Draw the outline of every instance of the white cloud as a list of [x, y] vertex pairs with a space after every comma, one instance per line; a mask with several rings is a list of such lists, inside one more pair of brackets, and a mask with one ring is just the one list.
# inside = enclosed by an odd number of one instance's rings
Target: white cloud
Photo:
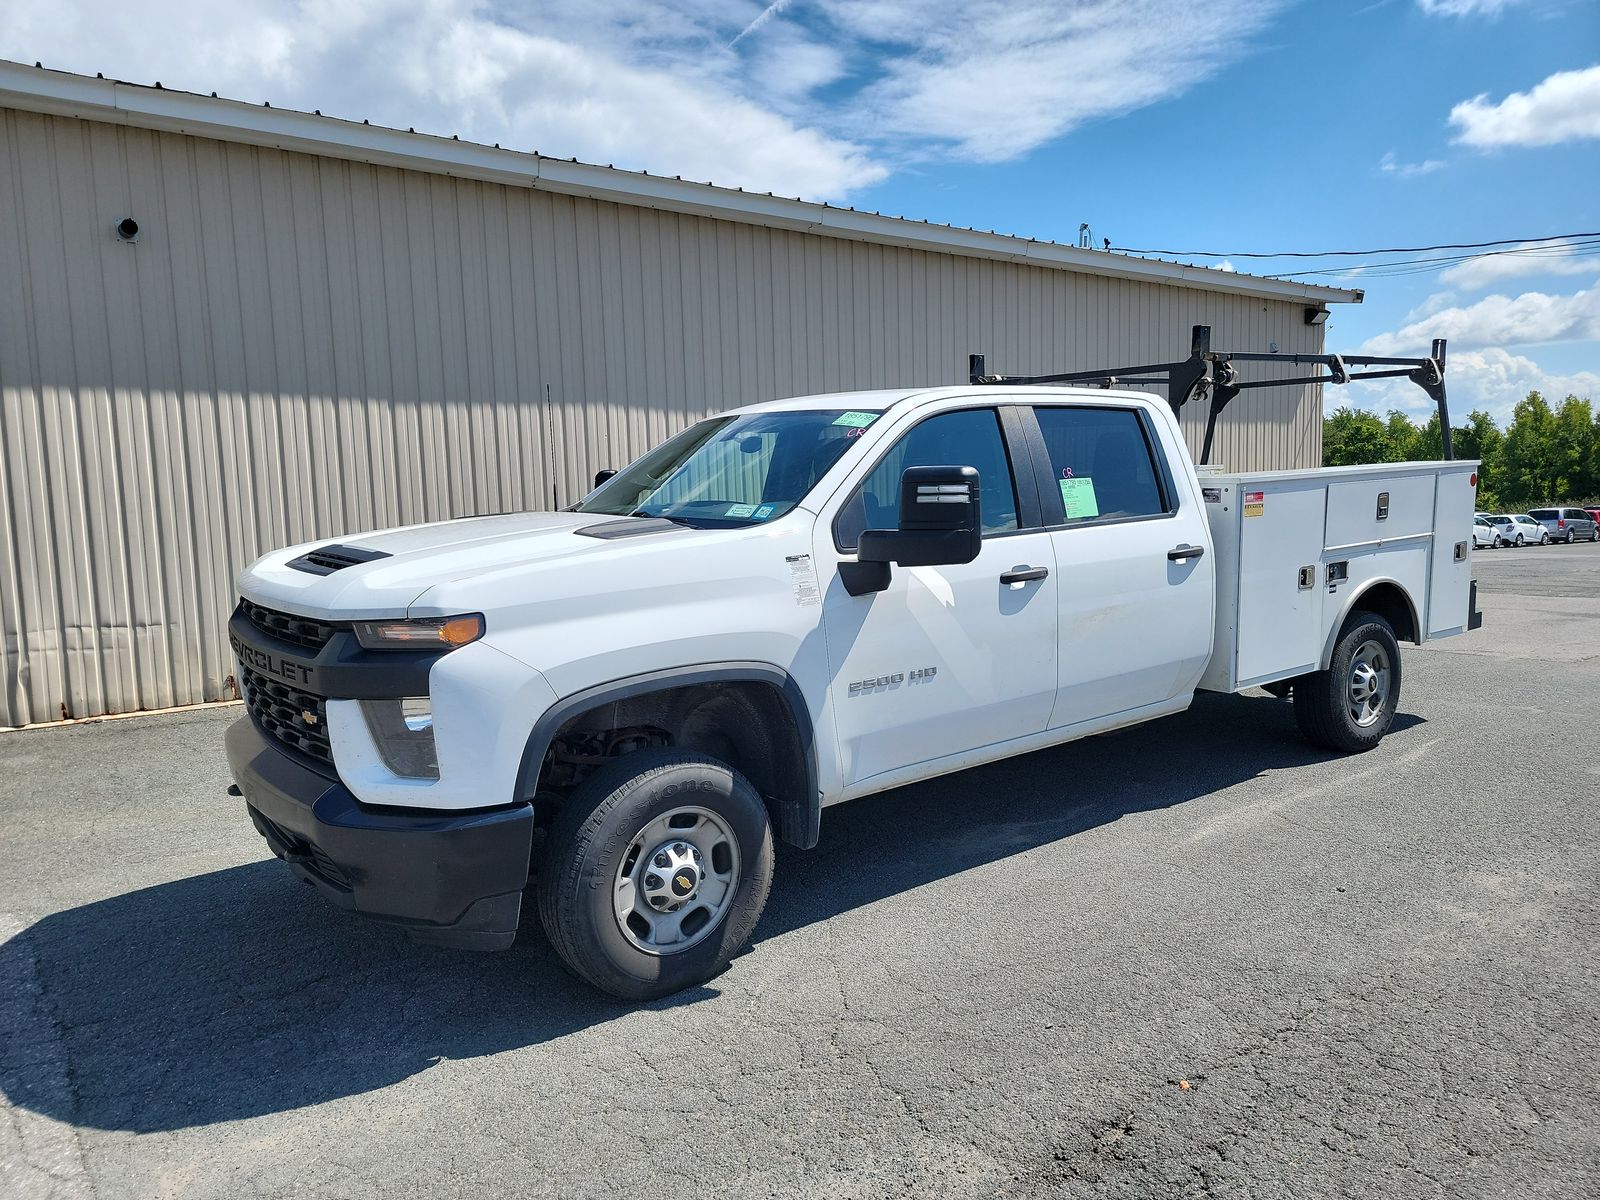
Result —
[[1426, 353], [1432, 339], [1442, 337], [1464, 348], [1523, 346], [1555, 342], [1600, 340], [1600, 285], [1569, 295], [1552, 295], [1532, 291], [1513, 297], [1493, 294], [1469, 306], [1443, 308], [1390, 333], [1370, 338], [1361, 346], [1360, 353], [1401, 356]]
[[1572, 243], [1530, 243], [1487, 254], [1450, 267], [1441, 273], [1440, 281], [1448, 286], [1467, 291], [1478, 290], [1508, 279], [1533, 276], [1594, 274], [1598, 267], [1592, 256], [1600, 252], [1600, 248], [1586, 247], [1581, 249]]
[[[1516, 404], [1535, 389], [1557, 404], [1568, 394], [1600, 401], [1600, 375], [1586, 370], [1569, 374], [1548, 372], [1531, 359], [1496, 347], [1457, 352], [1452, 349], [1447, 358], [1446, 381], [1452, 424], [1462, 425], [1468, 413], [1476, 409], [1486, 411], [1504, 428], [1511, 417]], [[1432, 401], [1417, 386], [1401, 378], [1377, 381], [1358, 381], [1342, 388], [1324, 388], [1324, 406], [1329, 410], [1345, 404], [1381, 413], [1395, 408], [1423, 421], [1435, 411]]]
[[1091, 120], [1121, 114], [1175, 96], [1239, 58], [1251, 38], [1281, 5], [1281, 0], [1224, 0], [1202, 7], [1176, 0], [907, 0], [819, 0], [830, 22], [862, 44], [891, 48], [881, 60], [881, 75], [851, 102], [857, 119], [848, 127], [859, 136], [885, 136], [941, 153], [947, 148], [977, 161], [1000, 161], [1016, 157]]
[[1463, 17], [1482, 15], [1494, 16], [1507, 9], [1523, 2], [1523, 0], [1417, 0], [1418, 6], [1424, 14], [1431, 16]]
[[760, 7], [737, 0], [714, 2], [687, 16], [638, 0], [561, 0], [526, 13], [473, 0], [360, 0], [329, 6], [310, 0], [242, 0], [220, 7], [210, 0], [167, 0], [159, 5], [62, 4], [55, 0], [12, 0], [0, 29], [0, 55], [75, 70], [301, 108], [633, 168], [818, 199], [838, 199], [887, 175], [887, 167], [862, 145], [777, 113], [741, 91], [736, 78], [737, 56], [706, 51], [706, 28], [719, 22], [732, 36]]
[[1384, 154], [1379, 165], [1382, 172], [1408, 178], [1428, 174], [1443, 168], [1446, 164], [1440, 160], [1429, 159], [1419, 162], [1399, 162], [1393, 150]]
[[1510, 146], [1545, 146], [1587, 138], [1600, 138], [1600, 65], [1588, 68], [1552, 74], [1527, 92], [1512, 93], [1497, 104], [1489, 101], [1486, 93], [1455, 105], [1450, 114], [1450, 123], [1458, 128], [1457, 142], [1482, 149]]
[[161, 0], [135, 5], [104, 0], [4, 0], [0, 56], [81, 71], [305, 109], [760, 190], [835, 201], [883, 178], [897, 165], [939, 160], [953, 152], [985, 162], [1014, 158], [1091, 120], [1114, 116], [1179, 94], [1247, 54], [1252, 38], [1288, 0], [1216, 0], [1204, 8], [1179, 0], [715, 0], [668, 6], [651, 0], [288, 0]]

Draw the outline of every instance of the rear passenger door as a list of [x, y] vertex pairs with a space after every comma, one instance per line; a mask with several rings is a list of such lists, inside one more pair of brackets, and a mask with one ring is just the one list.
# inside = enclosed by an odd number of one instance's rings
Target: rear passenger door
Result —
[[1178, 447], [1162, 445], [1162, 429], [1141, 406], [1064, 403], [1033, 406], [1041, 509], [1052, 539], [1059, 580], [1058, 695], [1049, 727], [1059, 728], [1168, 702], [1191, 693], [1209, 658], [1213, 635], [1214, 559], [1208, 552], [1180, 557], [1173, 552], [1209, 545], [1207, 520], [1198, 496], [1192, 496]]

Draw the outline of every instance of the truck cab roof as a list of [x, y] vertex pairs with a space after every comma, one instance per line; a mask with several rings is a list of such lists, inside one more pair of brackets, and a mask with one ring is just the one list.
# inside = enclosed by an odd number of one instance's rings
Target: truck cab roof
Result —
[[[926, 403], [952, 397], [994, 396], [997, 401], [1022, 395], [1041, 401], [1053, 399], [1105, 399], [1107, 390], [1097, 388], [1029, 385], [991, 385], [967, 384], [912, 388], [878, 389], [818, 394], [780, 399], [745, 405], [724, 411], [721, 415], [826, 409], [842, 409], [883, 412], [905, 403]], [[1133, 398], [1163, 404], [1159, 397], [1147, 392], [1128, 389], [1117, 389], [1115, 395], [1119, 400]]]

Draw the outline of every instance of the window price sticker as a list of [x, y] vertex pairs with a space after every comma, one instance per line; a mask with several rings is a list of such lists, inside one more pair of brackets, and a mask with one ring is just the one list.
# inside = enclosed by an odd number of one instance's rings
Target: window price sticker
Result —
[[1066, 516], [1069, 520], [1099, 517], [1098, 502], [1091, 477], [1071, 477], [1058, 480]]

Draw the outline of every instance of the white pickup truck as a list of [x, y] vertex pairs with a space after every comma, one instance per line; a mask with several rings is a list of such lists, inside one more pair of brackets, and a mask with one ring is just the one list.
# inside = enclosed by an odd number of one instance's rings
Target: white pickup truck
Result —
[[773, 877], [773, 838], [811, 848], [827, 805], [1185, 710], [1196, 691], [1260, 687], [1291, 700], [1306, 735], [1341, 752], [1370, 749], [1390, 727], [1401, 692], [1400, 641], [1419, 643], [1477, 627], [1470, 563], [1476, 463], [1462, 461], [1251, 474], [1196, 470], [1168, 405], [1148, 394], [1059, 387], [950, 387], [815, 396], [744, 407], [695, 424], [601, 483], [571, 511], [483, 516], [365, 534], [270, 553], [244, 571], [230, 629], [247, 711], [226, 735], [231, 773], [270, 849], [333, 901], [437, 943], [490, 950], [511, 945], [527, 887], [560, 957], [595, 987], [628, 999], [659, 996], [711, 978], [753, 934]]

